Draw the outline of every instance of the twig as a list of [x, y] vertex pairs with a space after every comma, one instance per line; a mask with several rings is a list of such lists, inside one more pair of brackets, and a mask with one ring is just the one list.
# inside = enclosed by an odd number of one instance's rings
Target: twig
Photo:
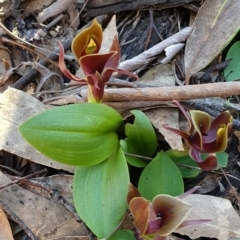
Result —
[[27, 46], [26, 46], [23, 44], [16, 41], [14, 41], [6, 37], [1, 37], [1, 41], [4, 43], [7, 43], [18, 46], [22, 48], [27, 50], [27, 51], [35, 53], [36, 55], [40, 55], [40, 56], [48, 61], [52, 64], [56, 66], [54, 67], [59, 67], [58, 64], [50, 59], [49, 59], [43, 54], [34, 50], [35, 49], [30, 48]]
[[[31, 69], [27, 74], [23, 76], [11, 86], [14, 88], [19, 89], [25, 88], [24, 87], [34, 81], [36, 76], [38, 75], [38, 71], [35, 69]], [[48, 58], [54, 61], [58, 59], [59, 48], [57, 48], [54, 52], [48, 55], [47, 58]], [[72, 39], [69, 39], [62, 43], [62, 44], [65, 51], [70, 48]], [[46, 67], [50, 65], [51, 64], [47, 61], [43, 59], [39, 61], [40, 64]]]
[[219, 166], [221, 171], [222, 171], [223, 174], [225, 178], [233, 192], [233, 193], [236, 198], [238, 202], [239, 204], [240, 202], [239, 198], [234, 188], [230, 182], [227, 176], [223, 170], [222, 167]]
[[40, 174], [48, 172], [46, 171], [48, 170], [44, 169], [33, 173], [21, 178], [15, 180], [10, 182], [11, 183], [5, 184], [7, 185], [0, 186], [0, 189], [3, 189], [7, 187], [21, 182], [22, 180], [33, 177], [34, 176]]
[[4, 211], [11, 219], [19, 224], [19, 225], [26, 233], [32, 240], [39, 240], [39, 238], [34, 235], [34, 234], [25, 224], [9, 207], [0, 199], [0, 206]]
[[[142, 88], [128, 88], [110, 89], [106, 89], [104, 95], [103, 102], [113, 102], [144, 101], [160, 101], [185, 100], [202, 98], [217, 97], [225, 97], [233, 95], [240, 95], [240, 82], [221, 82], [219, 83], [214, 83], [195, 85], [174, 86], [166, 87]], [[81, 89], [80, 94], [83, 98], [87, 100], [87, 89]]]
[[149, 63], [152, 59], [154, 57], [162, 52], [168, 47], [172, 45], [177, 43], [184, 42], [190, 34], [193, 28], [189, 27], [184, 28], [184, 29], [170, 37], [157, 44], [151, 48], [147, 50], [133, 58], [120, 63], [120, 64], [119, 68], [124, 70], [131, 71], [135, 70], [144, 65]]

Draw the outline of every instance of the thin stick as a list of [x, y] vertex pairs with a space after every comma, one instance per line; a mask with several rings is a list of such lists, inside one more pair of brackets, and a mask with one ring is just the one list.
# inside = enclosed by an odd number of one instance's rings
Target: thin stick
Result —
[[43, 170], [38, 171], [28, 175], [24, 177], [22, 177], [13, 181], [12, 181], [9, 183], [5, 185], [1, 186], [0, 185], [0, 189], [3, 189], [9, 186], [19, 183], [24, 179], [30, 178], [38, 174], [46, 173], [47, 171], [47, 169], [43, 169]]
[[235, 189], [234, 188], [230, 182], [227, 176], [222, 168], [222, 167], [219, 166], [219, 167], [223, 174], [229, 185], [232, 190], [234, 195], [236, 198], [238, 202], [239, 204], [240, 202], [240, 201]]
[[[161, 101], [182, 100], [186, 100], [202, 98], [215, 97], [225, 97], [233, 95], [240, 95], [240, 82], [219, 82], [221, 83], [216, 83], [193, 85], [175, 86], [163, 87], [141, 88], [128, 88], [110, 89], [106, 89], [104, 95], [103, 102], [114, 102], [149, 101]], [[83, 98], [87, 99], [87, 89], [82, 89], [80, 93]]]

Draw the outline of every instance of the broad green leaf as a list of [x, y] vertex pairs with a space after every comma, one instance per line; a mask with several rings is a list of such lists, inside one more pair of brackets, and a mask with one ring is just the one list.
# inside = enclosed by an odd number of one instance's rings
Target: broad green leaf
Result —
[[[120, 142], [124, 152], [143, 156], [150, 157], [155, 153], [157, 146], [157, 140], [155, 132], [151, 123], [147, 116], [142, 112], [137, 110], [130, 111], [135, 115], [135, 119], [134, 124], [129, 124], [129, 123], [125, 125], [125, 133], [127, 137], [125, 140], [121, 140]], [[126, 158], [129, 164], [138, 167], [142, 167], [146, 166], [146, 161], [139, 158], [134, 157], [130, 156], [126, 156]]]
[[127, 163], [123, 152], [120, 145], [111, 155], [108, 159], [102, 162], [97, 165], [84, 167], [77, 167], [75, 173], [73, 183], [73, 196], [75, 207], [81, 219], [82, 219], [98, 238], [105, 238], [111, 234], [117, 227], [120, 223], [123, 217], [127, 207], [127, 197], [129, 178]]
[[220, 153], [216, 153], [217, 159], [219, 166], [224, 168], [227, 167], [228, 161], [228, 154], [225, 152], [218, 152]]
[[171, 158], [175, 164], [176, 164], [179, 169], [181, 173], [183, 178], [190, 178], [198, 176], [201, 172], [201, 170], [196, 168], [200, 168], [199, 167], [195, 161], [188, 155], [184, 155], [186, 156], [176, 157], [171, 156]]
[[240, 41], [239, 41], [235, 43], [234, 43], [229, 50], [226, 57], [226, 60], [231, 59], [233, 59], [232, 60], [224, 70], [224, 75], [226, 79], [226, 81], [232, 81], [240, 79]]
[[180, 172], [178, 168], [169, 156], [165, 152], [161, 151], [145, 168], [142, 173], [139, 180], [138, 189], [143, 197], [151, 201], [156, 195], [161, 194], [167, 194], [173, 196], [181, 195], [184, 191], [183, 180]]
[[[144, 159], [131, 156], [127, 155], [125, 155], [126, 158], [128, 163], [133, 166], [138, 167], [145, 167], [149, 161], [144, 160]], [[135, 151], [131, 145], [130, 144], [129, 146], [125, 140], [120, 140], [120, 143], [122, 148], [125, 153], [134, 153]]]
[[135, 236], [133, 235], [136, 234], [132, 231], [123, 229], [124, 230], [118, 230], [113, 233], [108, 239], [109, 240], [136, 240]]
[[186, 45], [185, 56], [185, 81], [188, 85], [191, 75], [199, 71], [208, 65], [227, 45], [238, 32], [240, 27], [240, 7], [239, 0], [206, 0], [203, 4], [198, 13], [193, 24], [193, 30], [190, 36], [187, 41]]
[[121, 115], [113, 109], [103, 104], [89, 103], [85, 103], [83, 104], [76, 104], [53, 108], [31, 118], [21, 125], [19, 129], [24, 138], [36, 149], [48, 157], [59, 162], [71, 165], [87, 166], [96, 164], [104, 160], [111, 155], [113, 151], [118, 146], [118, 136], [116, 132], [123, 128], [123, 121]]

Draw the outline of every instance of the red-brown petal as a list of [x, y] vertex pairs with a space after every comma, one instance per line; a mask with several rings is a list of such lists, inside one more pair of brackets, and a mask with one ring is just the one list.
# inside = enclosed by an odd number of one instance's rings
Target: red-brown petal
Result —
[[87, 55], [79, 59], [79, 63], [83, 70], [85, 74], [86, 75], [90, 75], [95, 73], [96, 72], [100, 72], [98, 73], [102, 74], [105, 68], [106, 64], [109, 60], [115, 53], [116, 52], [108, 52], [110, 53], [102, 54], [93, 54]]
[[186, 118], [189, 124], [189, 128], [187, 132], [191, 134], [193, 134], [194, 130], [194, 126], [193, 125], [192, 120], [189, 114], [179, 102], [175, 100], [173, 100], [173, 101], [178, 107], [184, 115]]
[[206, 159], [201, 162], [197, 162], [198, 166], [203, 170], [208, 171], [210, 171], [216, 168], [218, 164], [216, 157], [216, 155], [214, 154], [209, 154]]
[[130, 201], [135, 197], [141, 197], [141, 195], [137, 188], [131, 183], [129, 183], [127, 198], [127, 202], [129, 206]]
[[147, 200], [141, 197], [135, 197], [130, 201], [129, 208], [132, 214], [134, 219], [134, 223], [137, 229], [140, 231], [141, 237], [145, 234], [146, 231], [148, 226], [148, 222], [150, 211], [150, 202]]
[[104, 82], [103, 84], [101, 80], [101, 76], [97, 71], [96, 73], [91, 75], [87, 76], [88, 88], [88, 102], [94, 102], [101, 103], [103, 98], [104, 92]]
[[190, 147], [189, 154], [190, 157], [198, 163], [198, 162], [202, 162], [202, 159], [200, 155], [200, 152], [196, 149], [192, 147]]
[[153, 199], [152, 205], [153, 209], [153, 210], [155, 214], [160, 216], [163, 220], [163, 225], [159, 227], [157, 234], [161, 236], [167, 236], [171, 234], [173, 232], [182, 224], [190, 210], [191, 210], [192, 206], [183, 201], [176, 197], [169, 196], [169, 195], [162, 194], [157, 196]]
[[59, 42], [58, 41], [59, 47], [59, 65], [60, 69], [65, 76], [71, 80], [74, 80], [80, 82], [84, 82], [85, 84], [86, 80], [84, 79], [82, 79], [75, 76], [69, 72], [65, 65], [64, 58], [64, 49], [61, 43]]
[[163, 127], [168, 130], [176, 134], [181, 136], [183, 138], [188, 142], [189, 137], [190, 135], [189, 133], [178, 129], [172, 128], [164, 124], [162, 124]]

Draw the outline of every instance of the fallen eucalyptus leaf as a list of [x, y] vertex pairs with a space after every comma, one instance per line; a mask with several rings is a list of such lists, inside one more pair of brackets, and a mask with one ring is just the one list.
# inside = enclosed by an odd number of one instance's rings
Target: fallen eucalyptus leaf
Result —
[[232, 39], [236, 35], [239, 30], [240, 22], [240, 18], [239, 14], [240, 10], [240, 5], [238, 0], [206, 0], [203, 4], [198, 13], [195, 19], [193, 26], [193, 30], [187, 41], [186, 45], [185, 56], [185, 81], [188, 85], [191, 75], [199, 71], [208, 65], [225, 47]]
[[201, 237], [214, 238], [220, 240], [226, 240], [232, 237], [240, 237], [240, 218], [236, 211], [233, 208], [229, 200], [207, 195], [192, 194], [185, 197], [184, 200], [188, 203], [193, 207], [191, 211], [187, 216], [186, 220], [206, 219], [210, 219], [213, 221], [206, 223], [197, 225], [187, 226], [174, 231], [181, 234], [189, 236], [192, 240]]
[[[52, 200], [48, 200], [40, 194], [36, 194], [23, 188], [16, 184], [0, 189], [1, 200], [20, 218], [39, 239], [43, 240], [56, 239], [60, 239], [71, 240], [70, 236], [74, 236], [76, 240], [79, 239], [88, 240], [86, 228], [82, 223], [78, 222], [73, 213], [67, 210], [63, 205], [58, 202], [57, 203]], [[12, 182], [7, 176], [0, 172], [0, 180], [1, 186]], [[6, 238], [0, 238], [2, 240], [9, 240]]]
[[13, 240], [14, 240], [10, 226], [10, 225], [6, 216], [1, 207], [0, 210], [0, 239]]

